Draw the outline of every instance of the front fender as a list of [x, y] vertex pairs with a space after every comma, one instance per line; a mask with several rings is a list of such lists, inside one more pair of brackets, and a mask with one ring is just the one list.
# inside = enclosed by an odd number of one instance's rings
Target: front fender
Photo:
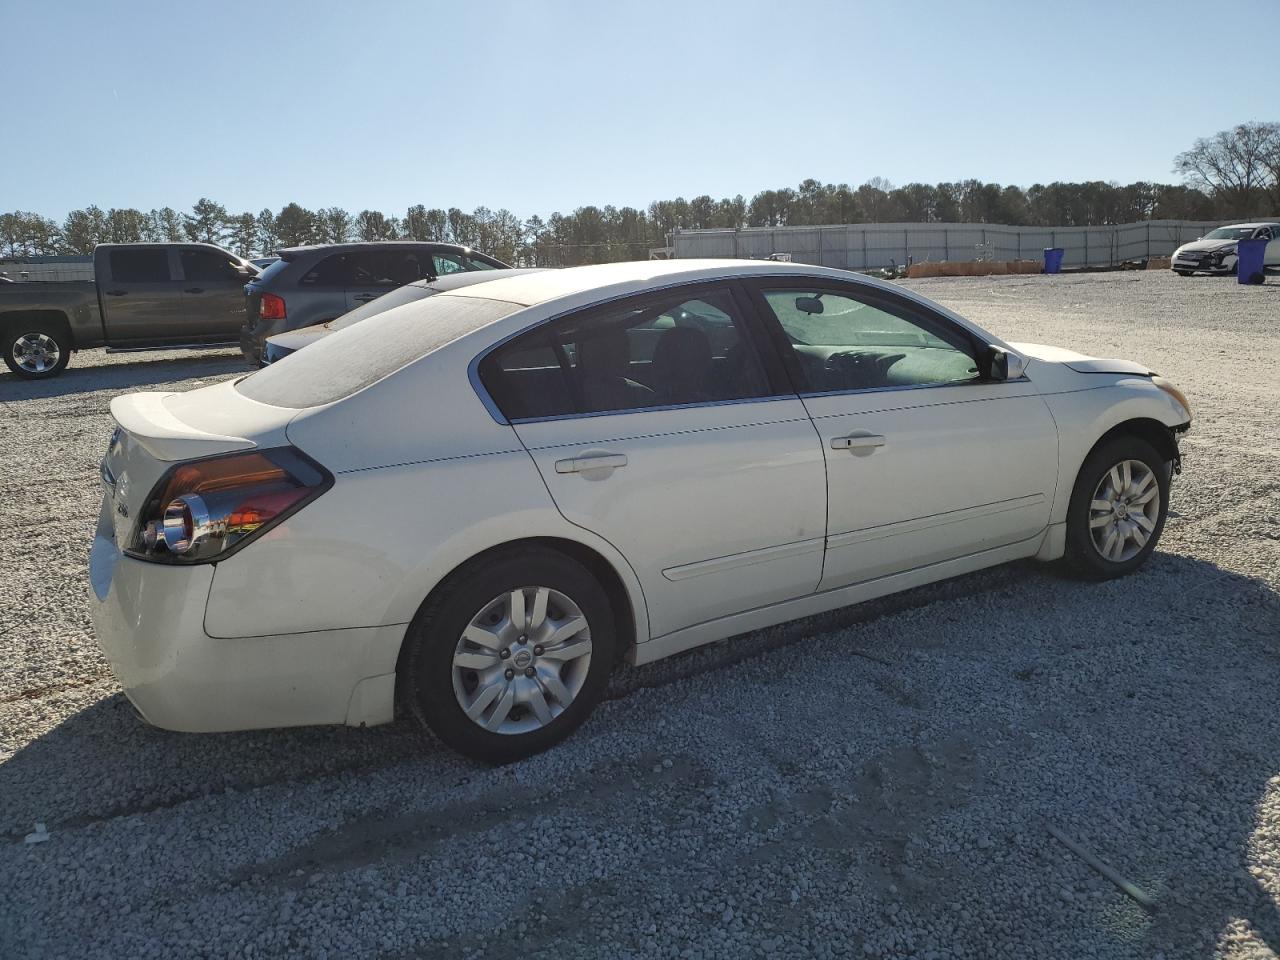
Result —
[[1145, 377], [1099, 378], [1108, 381], [1095, 387], [1043, 395], [1059, 430], [1059, 481], [1051, 516], [1051, 523], [1064, 522], [1077, 475], [1084, 461], [1101, 438], [1114, 428], [1126, 422], [1139, 420], [1154, 421], [1172, 430], [1185, 425], [1186, 417], [1180, 405]]

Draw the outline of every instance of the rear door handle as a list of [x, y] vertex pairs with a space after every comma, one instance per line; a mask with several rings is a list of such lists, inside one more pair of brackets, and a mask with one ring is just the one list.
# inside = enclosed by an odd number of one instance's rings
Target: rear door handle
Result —
[[590, 454], [577, 457], [564, 459], [555, 461], [555, 469], [558, 474], [580, 473], [599, 470], [610, 470], [626, 466], [628, 462], [626, 455], [622, 454]]
[[194, 287], [196, 288], [188, 288], [183, 292], [190, 294], [199, 294], [204, 292], [203, 288]]
[[369, 302], [378, 298], [379, 294], [361, 294], [352, 296], [354, 301], [361, 302]]
[[885, 445], [887, 439], [883, 436], [871, 434], [867, 432], [858, 432], [845, 436], [831, 438], [830, 445], [832, 449], [844, 449], [852, 451], [874, 450]]
[[126, 295], [128, 291], [126, 290], [115, 289], [106, 291], [107, 295], [114, 296], [122, 296]]

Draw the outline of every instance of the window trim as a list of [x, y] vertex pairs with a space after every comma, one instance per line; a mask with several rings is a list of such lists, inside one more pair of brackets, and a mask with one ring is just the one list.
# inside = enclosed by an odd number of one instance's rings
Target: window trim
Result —
[[[720, 278], [687, 280], [658, 287], [639, 293], [623, 293], [587, 305], [561, 311], [511, 333], [478, 352], [468, 364], [468, 379], [481, 402], [495, 422], [505, 426], [585, 418], [661, 412], [683, 409], [765, 402], [798, 398], [783, 368], [775, 347], [768, 335], [757, 305], [738, 277]], [[745, 341], [755, 353], [769, 393], [763, 396], [631, 408], [607, 411], [593, 411], [537, 417], [507, 418], [483, 384], [479, 371], [481, 364], [492, 354], [514, 340], [569, 317], [588, 315], [614, 308], [621, 302], [632, 300], [641, 305], [653, 300], [667, 299], [671, 293], [687, 289], [725, 290], [738, 310], [747, 335]], [[697, 299], [696, 294], [691, 294], [689, 299]]]
[[[769, 333], [774, 351], [780, 355], [796, 394], [802, 397], [838, 396], [926, 389], [959, 387], [1019, 381], [1000, 381], [991, 379], [983, 370], [982, 354], [991, 347], [968, 329], [921, 303], [869, 285], [845, 282], [828, 277], [788, 276], [750, 278], [744, 282]], [[767, 290], [794, 290], [798, 288], [845, 296], [878, 309], [889, 307], [925, 321], [920, 327], [955, 346], [955, 339], [966, 344], [979, 372], [973, 380], [886, 386], [839, 390], [811, 390], [781, 322], [764, 296]], [[896, 316], [893, 309], [884, 310]], [[916, 323], [915, 318], [906, 322]]]

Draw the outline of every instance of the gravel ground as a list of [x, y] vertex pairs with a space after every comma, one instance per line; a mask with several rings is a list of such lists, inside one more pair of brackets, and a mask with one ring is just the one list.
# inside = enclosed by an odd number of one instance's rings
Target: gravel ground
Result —
[[[568, 744], [506, 769], [481, 768], [449, 754], [402, 723], [367, 731], [331, 728], [199, 736], [152, 730], [135, 717], [96, 649], [86, 609], [86, 555], [99, 499], [95, 472], [109, 432], [108, 399], [135, 389], [185, 389], [239, 373], [233, 354], [78, 355], [62, 379], [33, 385], [0, 374], [0, 837], [0, 957], [27, 957], [789, 957], [1275, 957], [1280, 943], [1280, 282], [1257, 288], [1155, 272], [913, 281], [909, 284], [1008, 337], [1145, 360], [1187, 390], [1197, 414], [1160, 551], [1138, 576], [1104, 585], [1074, 583], [1035, 563], [1019, 563], [726, 642], [615, 678], [609, 700]], [[1052, 823], [1157, 900], [1145, 910], [1047, 833]], [[24, 842], [41, 822], [49, 839]]]

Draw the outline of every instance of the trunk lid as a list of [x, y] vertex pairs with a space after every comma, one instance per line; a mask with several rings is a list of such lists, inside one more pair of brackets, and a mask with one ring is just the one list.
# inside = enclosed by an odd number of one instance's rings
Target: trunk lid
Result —
[[159, 479], [176, 463], [236, 451], [287, 445], [284, 428], [298, 411], [272, 407], [249, 399], [235, 391], [232, 381], [184, 393], [146, 392], [116, 397], [109, 406], [117, 425], [100, 468], [105, 495], [109, 501], [117, 545], [128, 545], [135, 525]]

